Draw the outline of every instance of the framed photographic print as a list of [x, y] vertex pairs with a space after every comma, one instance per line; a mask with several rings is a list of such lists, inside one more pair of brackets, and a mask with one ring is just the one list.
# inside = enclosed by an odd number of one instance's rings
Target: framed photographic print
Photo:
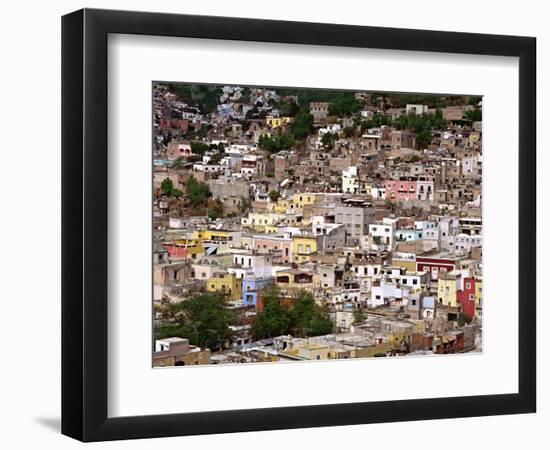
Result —
[[536, 396], [536, 271], [535, 38], [523, 37], [86, 9], [62, 17], [63, 166], [62, 433], [84, 441], [124, 439], [535, 412]]

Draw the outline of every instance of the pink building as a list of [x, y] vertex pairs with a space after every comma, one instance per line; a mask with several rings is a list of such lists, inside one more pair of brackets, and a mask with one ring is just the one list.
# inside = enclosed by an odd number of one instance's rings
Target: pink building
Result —
[[386, 180], [384, 186], [386, 190], [386, 199], [393, 200], [415, 200], [417, 192], [417, 180], [408, 179], [392, 180]]
[[174, 243], [163, 243], [164, 248], [168, 251], [168, 253], [171, 258], [176, 258], [187, 259], [188, 255], [188, 250], [186, 245]]
[[[281, 236], [255, 235], [252, 240], [252, 248], [257, 250], [270, 251], [280, 253], [280, 261], [283, 263], [289, 263], [292, 259], [292, 239]], [[275, 254], [274, 259], [276, 260], [279, 255]]]

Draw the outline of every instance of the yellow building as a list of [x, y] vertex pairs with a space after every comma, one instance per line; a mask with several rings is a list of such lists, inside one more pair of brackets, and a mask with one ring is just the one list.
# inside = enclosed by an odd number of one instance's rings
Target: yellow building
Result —
[[439, 274], [438, 281], [438, 299], [439, 303], [446, 306], [450, 306], [455, 307], [460, 305], [457, 301], [457, 282], [456, 275], [449, 272], [444, 272]]
[[237, 300], [242, 298], [242, 279], [237, 277], [236, 273], [216, 272], [207, 282], [207, 290], [211, 292], [217, 292], [225, 295], [227, 300]]
[[475, 285], [475, 298], [476, 312], [476, 316], [482, 316], [483, 298], [483, 283], [482, 278], [476, 278]]
[[279, 227], [275, 225], [266, 225], [264, 229], [264, 232], [270, 234], [275, 234], [279, 231], [278, 230]]
[[293, 196], [293, 200], [294, 208], [303, 208], [304, 205], [310, 205], [315, 203], [318, 196], [318, 194], [314, 193], [309, 193], [305, 192], [307, 193], [295, 193]]
[[273, 211], [280, 214], [285, 214], [288, 210], [292, 209], [292, 200], [288, 199], [280, 199], [276, 202], [278, 203], [273, 204]]
[[275, 225], [286, 218], [286, 214], [270, 212], [262, 213], [250, 212], [247, 217], [241, 217], [241, 225], [244, 227], [250, 227], [256, 230], [261, 231], [265, 231], [266, 227]]
[[307, 343], [297, 347], [280, 352], [280, 356], [283, 358], [295, 359], [300, 360], [324, 360], [329, 359], [330, 353], [330, 348], [326, 345], [314, 343]]
[[302, 289], [312, 291], [317, 280], [317, 275], [309, 272], [301, 271], [297, 269], [287, 269], [276, 272], [276, 282], [277, 286], [283, 289], [298, 290]]
[[[205, 249], [202, 243], [202, 240], [194, 238], [191, 239], [182, 238], [174, 240], [174, 244], [178, 247], [185, 248], [185, 252], [186, 256], [193, 259], [197, 259], [198, 255], [201, 255], [205, 253]], [[177, 251], [174, 253], [177, 255]]]
[[469, 140], [470, 144], [472, 144], [477, 143], [480, 139], [480, 133], [478, 132], [471, 132], [469, 135]]
[[311, 261], [312, 257], [317, 254], [317, 240], [312, 236], [292, 236], [292, 243], [293, 261], [298, 263]]
[[392, 266], [405, 268], [407, 272], [416, 272], [416, 255], [413, 253], [403, 253], [395, 252], [392, 257], [391, 264]]
[[287, 116], [279, 117], [267, 116], [266, 119], [266, 125], [270, 126], [272, 128], [278, 128], [282, 126], [283, 124], [287, 124], [291, 122], [293, 118]]
[[203, 230], [195, 230], [193, 233], [193, 238], [203, 240], [210, 241], [229, 242], [233, 240], [234, 236], [234, 232], [227, 230], [212, 230], [207, 229]]

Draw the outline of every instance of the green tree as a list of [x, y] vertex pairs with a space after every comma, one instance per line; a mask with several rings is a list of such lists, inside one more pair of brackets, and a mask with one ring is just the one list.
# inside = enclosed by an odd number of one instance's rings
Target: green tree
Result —
[[269, 197], [272, 202], [277, 202], [280, 197], [280, 195], [279, 191], [273, 190], [269, 192]]
[[468, 99], [468, 103], [469, 105], [478, 106], [479, 104], [482, 100], [482, 96], [470, 96]]
[[400, 130], [406, 129], [407, 128], [409, 124], [409, 120], [407, 116], [403, 115], [401, 115], [395, 119], [393, 123], [396, 128]]
[[332, 148], [334, 142], [337, 138], [337, 135], [329, 132], [328, 132], [324, 134], [323, 135], [321, 139], [322, 144], [327, 147]]
[[293, 301], [293, 306], [291, 310], [292, 326], [300, 336], [316, 336], [331, 333], [333, 328], [333, 324], [328, 315], [328, 310], [317, 305], [312, 294], [302, 289], [295, 297]]
[[416, 132], [415, 138], [416, 148], [419, 149], [424, 149], [428, 147], [428, 146], [431, 142], [432, 136], [430, 131], [425, 129], [424, 129], [417, 133]]
[[482, 111], [480, 108], [476, 108], [476, 109], [465, 111], [464, 116], [465, 119], [471, 121], [482, 121]]
[[173, 182], [170, 178], [165, 178], [161, 183], [160, 189], [161, 189], [162, 194], [169, 196], [171, 196], [174, 189]]
[[186, 186], [186, 190], [187, 196], [189, 200], [194, 207], [205, 206], [209, 197], [211, 197], [211, 193], [209, 188], [207, 184], [200, 182], [193, 177], [190, 177], [187, 181]]
[[282, 303], [278, 288], [274, 284], [263, 288], [263, 303], [264, 307], [262, 311], [257, 314], [252, 324], [251, 330], [256, 339], [276, 336], [289, 333], [292, 323], [292, 319], [289, 310]]
[[298, 140], [303, 140], [310, 134], [313, 129], [313, 116], [309, 113], [309, 109], [305, 107], [301, 107], [297, 113], [294, 120], [290, 125], [290, 130], [294, 138]]
[[365, 310], [360, 309], [356, 309], [353, 313], [353, 324], [355, 325], [363, 323], [366, 320], [367, 316], [364, 311]]
[[289, 100], [282, 101], [277, 104], [277, 108], [278, 108], [281, 115], [282, 116], [292, 117], [296, 116], [297, 113], [299, 109], [298, 105], [295, 103], [293, 99], [287, 99]]
[[345, 92], [337, 94], [329, 106], [329, 115], [335, 115], [341, 117], [352, 115], [354, 113], [358, 112], [361, 108], [361, 104], [355, 97], [352, 93]]
[[284, 149], [290, 149], [294, 143], [294, 139], [292, 135], [288, 133], [280, 133], [272, 136], [264, 135], [260, 136], [258, 143], [261, 148], [270, 152], [275, 153]]
[[213, 349], [220, 347], [226, 339], [230, 338], [232, 333], [229, 327], [236, 319], [235, 313], [226, 307], [224, 300], [221, 296], [213, 293], [200, 293], [173, 306], [176, 319], [168, 323], [159, 324], [155, 326], [155, 339], [160, 339], [168, 337], [175, 337], [188, 338], [191, 344]]
[[321, 307], [316, 304], [312, 294], [304, 290], [299, 291], [293, 299], [292, 303], [292, 307], [288, 307], [283, 304], [278, 288], [274, 285], [265, 288], [263, 294], [264, 310], [257, 314], [252, 326], [252, 333], [257, 338], [273, 337], [279, 335], [291, 333], [298, 336], [316, 336], [331, 333], [333, 329], [333, 325], [326, 308]]
[[177, 95], [180, 99], [189, 104], [197, 106], [205, 113], [209, 113], [215, 110], [219, 102], [219, 98], [222, 92], [221, 86], [217, 85], [195, 84], [171, 83], [167, 85], [169, 90]]
[[192, 141], [191, 144], [191, 149], [194, 154], [198, 154], [201, 155], [205, 153], [210, 147], [206, 144], [200, 141]]
[[374, 113], [371, 118], [361, 123], [361, 132], [364, 133], [367, 129], [380, 127], [384, 125], [390, 125], [391, 121], [390, 117], [383, 113]]

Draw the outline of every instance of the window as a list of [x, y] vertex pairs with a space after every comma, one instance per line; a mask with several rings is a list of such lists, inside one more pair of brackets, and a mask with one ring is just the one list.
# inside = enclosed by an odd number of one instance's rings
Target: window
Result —
[[469, 299], [470, 301], [474, 301], [475, 299], [474, 294], [469, 294]]
[[412, 306], [416, 306], [416, 299], [412, 299]]
[[417, 285], [418, 283], [418, 279], [413, 279], [412, 282], [413, 285]]
[[466, 284], [466, 289], [471, 289], [471, 284], [472, 283], [468, 282]]

